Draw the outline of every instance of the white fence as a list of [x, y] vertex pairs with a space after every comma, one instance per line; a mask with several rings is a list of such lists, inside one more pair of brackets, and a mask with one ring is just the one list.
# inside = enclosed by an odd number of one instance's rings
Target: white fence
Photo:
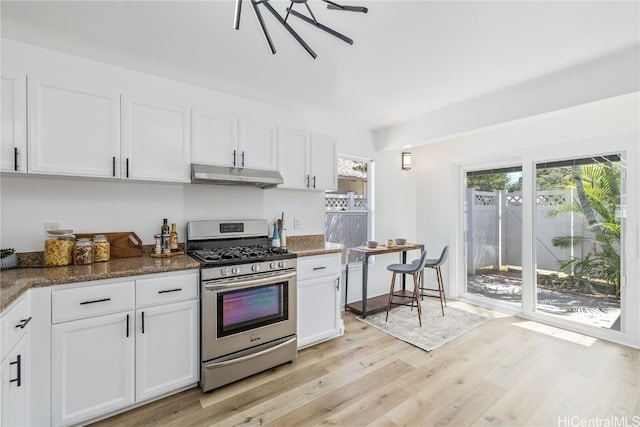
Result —
[[[347, 248], [363, 245], [367, 241], [368, 220], [367, 201], [366, 196], [355, 195], [351, 192], [346, 194], [326, 194], [325, 199], [325, 208], [326, 212], [325, 223], [325, 236], [327, 241], [343, 244]], [[360, 258], [352, 254], [348, 262], [355, 262], [360, 261]], [[345, 251], [342, 256], [342, 263], [346, 263], [346, 256]]]
[[[466, 201], [467, 247], [467, 274], [474, 274], [478, 269], [487, 268], [497, 269], [501, 266], [522, 266], [522, 193], [508, 193], [504, 191], [485, 192], [468, 189]], [[591, 234], [585, 229], [585, 222], [583, 215], [567, 214], [550, 216], [550, 212], [560, 204], [573, 203], [573, 189], [538, 192], [536, 200], [535, 237], [536, 244], [535, 253], [537, 269], [559, 271], [559, 261], [582, 256], [583, 250], [580, 246], [566, 249], [555, 247], [551, 242], [554, 237], [567, 236], [587, 236]]]

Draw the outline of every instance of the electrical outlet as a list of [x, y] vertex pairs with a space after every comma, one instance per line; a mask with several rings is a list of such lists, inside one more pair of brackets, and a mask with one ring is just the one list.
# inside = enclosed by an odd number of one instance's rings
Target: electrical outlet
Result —
[[60, 226], [59, 222], [45, 222], [45, 232], [56, 230], [60, 229]]
[[294, 229], [300, 229], [300, 222], [299, 218], [294, 218]]

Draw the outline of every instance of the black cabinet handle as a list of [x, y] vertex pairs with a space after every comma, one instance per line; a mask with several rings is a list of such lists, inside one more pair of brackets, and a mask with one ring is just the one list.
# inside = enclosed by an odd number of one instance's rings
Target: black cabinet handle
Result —
[[24, 329], [28, 323], [32, 320], [32, 317], [27, 318], [29, 319], [24, 319], [20, 320], [20, 323], [19, 323], [14, 327]]
[[116, 175], [116, 158], [114, 155], [112, 158], [112, 176], [115, 177]]
[[14, 171], [18, 171], [18, 148], [16, 147], [14, 147]]
[[233, 165], [235, 168], [236, 164], [236, 150], [234, 150], [233, 153]]
[[102, 298], [104, 299], [95, 300], [80, 302], [80, 305], [83, 305], [97, 303], [109, 301], [112, 299], [110, 298]]
[[245, 153], [246, 152], [242, 151], [241, 158], [241, 166], [244, 167], [245, 165]]
[[126, 161], [126, 177], [129, 178], [129, 158], [127, 158]]
[[10, 383], [16, 382], [18, 387], [22, 386], [21, 385], [21, 372], [22, 368], [21, 363], [21, 356], [19, 353], [15, 362], [10, 362], [10, 365], [17, 365], [17, 377], [14, 379], [10, 379]]
[[321, 266], [323, 267], [314, 267], [313, 269], [314, 271], [318, 270], [322, 270], [328, 268], [325, 266]]
[[130, 317], [128, 313], [126, 316], [126, 336], [128, 339], [129, 335], [130, 323]]
[[313, 187], [315, 190], [316, 186], [316, 177], [314, 174], [313, 179]]
[[141, 331], [143, 335], [145, 332], [145, 327], [144, 314], [144, 310], [141, 314], [141, 321], [142, 325], [141, 326]]
[[158, 291], [158, 294], [174, 292], [177, 292], [182, 291], [182, 288], [177, 288], [173, 289], [165, 290]]
[[306, 178], [306, 187], [309, 188], [310, 186], [310, 175], [307, 175]]

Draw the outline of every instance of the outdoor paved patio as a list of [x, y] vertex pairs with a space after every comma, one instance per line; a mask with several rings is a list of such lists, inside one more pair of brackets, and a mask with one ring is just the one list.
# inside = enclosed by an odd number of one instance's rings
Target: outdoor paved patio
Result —
[[[543, 312], [567, 318], [577, 322], [603, 328], [619, 330], [619, 324], [620, 308], [619, 303], [614, 303], [602, 298], [542, 288], [538, 287], [537, 292], [538, 309]], [[516, 304], [521, 303], [522, 293], [522, 283], [519, 273], [507, 272], [493, 272], [467, 277], [467, 292], [494, 300], [498, 300]]]

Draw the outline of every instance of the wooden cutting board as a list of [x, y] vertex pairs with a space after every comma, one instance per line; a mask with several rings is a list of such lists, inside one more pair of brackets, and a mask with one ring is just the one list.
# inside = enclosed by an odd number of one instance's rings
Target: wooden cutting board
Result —
[[74, 233], [77, 238], [92, 238], [98, 235], [105, 235], [110, 244], [110, 258], [141, 257], [143, 253], [142, 250], [142, 242], [135, 232], [97, 232], [95, 233]]

